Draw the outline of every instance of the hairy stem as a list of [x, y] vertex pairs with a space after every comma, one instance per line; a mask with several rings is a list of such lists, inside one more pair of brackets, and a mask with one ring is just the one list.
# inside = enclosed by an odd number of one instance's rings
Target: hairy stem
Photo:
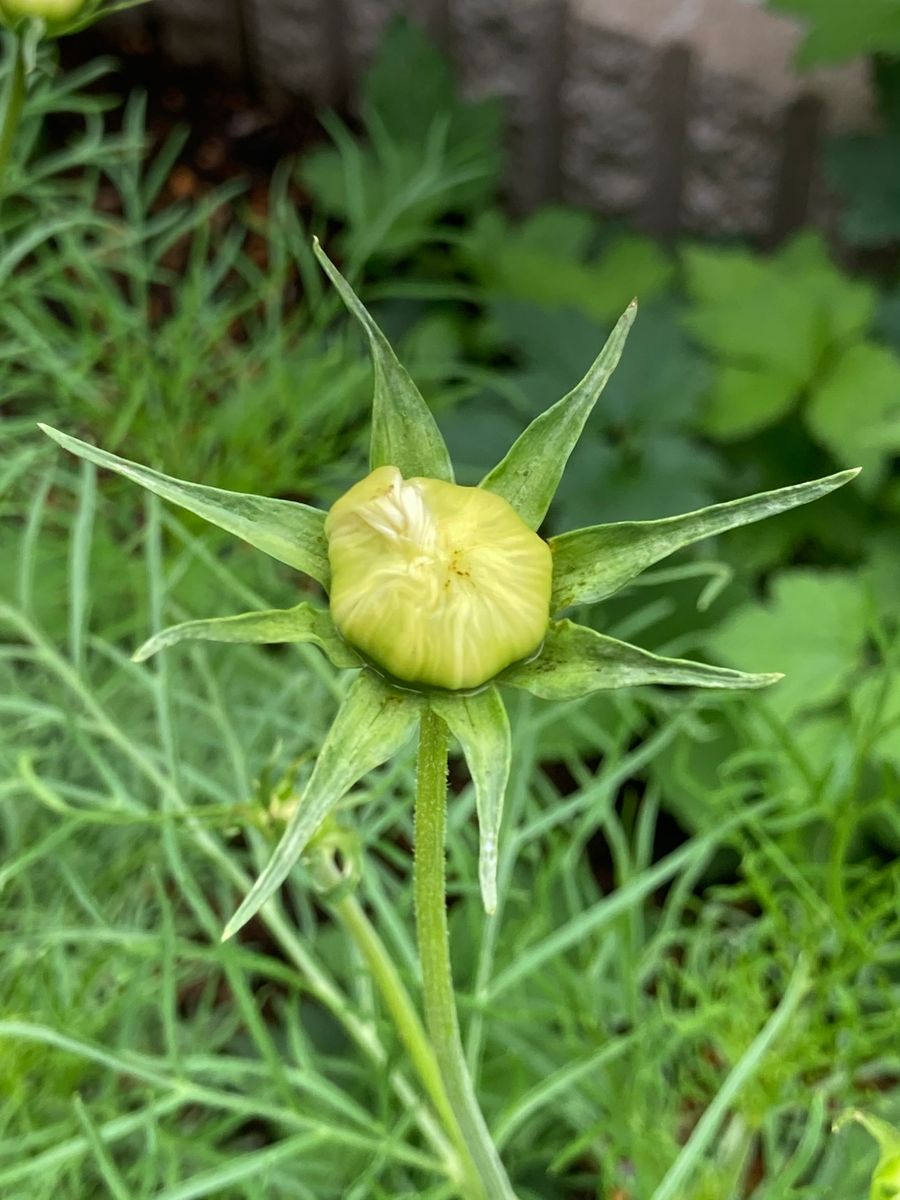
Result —
[[447, 727], [442, 719], [427, 709], [421, 720], [418, 763], [415, 836], [415, 896], [418, 943], [422, 972], [426, 1025], [450, 1103], [479, 1175], [479, 1191], [472, 1193], [472, 1200], [515, 1200], [515, 1196], [482, 1115], [465, 1062], [454, 999], [446, 911], [445, 874], [445, 832], [447, 793]]

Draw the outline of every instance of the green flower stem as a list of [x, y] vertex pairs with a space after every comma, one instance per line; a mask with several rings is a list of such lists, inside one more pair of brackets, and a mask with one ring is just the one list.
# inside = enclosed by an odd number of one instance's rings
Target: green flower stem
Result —
[[0, 104], [0, 196], [2, 196], [2, 184], [11, 153], [23, 108], [26, 91], [25, 61], [22, 40], [15, 32], [11, 32], [7, 39], [8, 46], [9, 72]]
[[[448, 1096], [437, 1060], [417, 1011], [386, 947], [360, 904], [352, 894], [330, 902], [330, 909], [361, 954], [394, 1022], [397, 1031], [434, 1107], [456, 1150], [448, 1171], [466, 1195], [481, 1196], [477, 1170]], [[343, 880], [329, 853], [323, 853], [313, 866], [315, 882], [326, 892], [337, 889]]]
[[445, 869], [445, 828], [447, 797], [447, 766], [448, 732], [445, 722], [428, 708], [421, 717], [415, 831], [415, 898], [417, 933], [422, 974], [426, 1024], [450, 1102], [478, 1172], [480, 1187], [473, 1197], [486, 1200], [516, 1200], [478, 1104], [464, 1058], [454, 998], [446, 914]]

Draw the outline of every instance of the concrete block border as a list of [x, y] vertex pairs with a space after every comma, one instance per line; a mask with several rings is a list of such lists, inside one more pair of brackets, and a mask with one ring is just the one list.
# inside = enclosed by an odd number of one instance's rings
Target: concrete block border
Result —
[[153, 29], [171, 60], [186, 65], [212, 64], [234, 77], [245, 77], [272, 106], [298, 99], [320, 106], [353, 106], [359, 79], [390, 17], [402, 12], [421, 24], [450, 54], [469, 95], [499, 94], [506, 102], [509, 163], [507, 189], [511, 203], [522, 211], [556, 199], [629, 219], [645, 230], [664, 237], [682, 233], [749, 236], [770, 245], [804, 222], [827, 223], [831, 205], [822, 181], [818, 149], [825, 132], [870, 125], [873, 106], [864, 62], [799, 75], [790, 65], [802, 32], [794, 22], [766, 11], [756, 0], [151, 0], [138, 18]]

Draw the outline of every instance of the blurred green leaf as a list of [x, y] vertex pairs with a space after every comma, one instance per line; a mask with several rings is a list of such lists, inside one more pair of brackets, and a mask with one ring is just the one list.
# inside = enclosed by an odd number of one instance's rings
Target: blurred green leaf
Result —
[[851, 711], [857, 720], [864, 719], [871, 732], [870, 752], [873, 758], [890, 763], [900, 771], [900, 674], [886, 667], [881, 670], [870, 672], [858, 687], [853, 687], [849, 698]]
[[842, 698], [854, 673], [862, 663], [867, 633], [866, 595], [856, 576], [845, 573], [795, 569], [783, 572], [774, 578], [767, 600], [740, 607], [704, 640], [710, 652], [736, 665], [783, 671], [785, 679], [766, 696], [766, 702], [784, 719]]
[[688, 435], [669, 430], [640, 430], [625, 443], [587, 439], [573, 453], [552, 514], [554, 530], [564, 531], [601, 522], [654, 519], [678, 511], [705, 507], [720, 493], [726, 477], [723, 464], [714, 451]]
[[496, 211], [485, 212], [465, 233], [460, 247], [466, 264], [489, 294], [535, 303], [546, 309], [569, 308], [604, 321], [613, 321], [635, 296], [643, 306], [667, 288], [675, 272], [671, 258], [654, 241], [634, 234], [621, 234], [608, 243], [599, 255], [588, 258], [595, 225], [594, 219], [577, 211], [555, 208], [540, 211], [515, 227]]
[[433, 239], [438, 222], [447, 214], [481, 209], [495, 190], [501, 162], [501, 110], [497, 100], [469, 101], [460, 99], [447, 60], [413, 24], [401, 19], [392, 23], [363, 84], [363, 122], [367, 136], [363, 142], [332, 116], [325, 121], [335, 145], [306, 153], [298, 170], [320, 213], [345, 220], [344, 248], [354, 268], [374, 255], [391, 260]]
[[798, 17], [810, 26], [796, 57], [799, 67], [810, 67], [842, 62], [864, 54], [883, 53], [900, 53], [900, 9], [895, 0], [854, 0], [850, 5], [843, 0], [768, 0], [768, 7]]
[[868, 327], [874, 313], [875, 293], [871, 284], [847, 278], [831, 264], [821, 237], [813, 232], [797, 237], [776, 255], [764, 259], [741, 250], [691, 247], [684, 254], [686, 282], [695, 304], [686, 321], [700, 343], [739, 367], [760, 369], [778, 374], [784, 388], [790, 380], [798, 390], [812, 379], [824, 353], [832, 344], [857, 337]]
[[796, 395], [796, 381], [777, 370], [761, 367], [747, 367], [727, 362], [717, 369], [709, 403], [703, 417], [703, 429], [713, 438], [725, 441], [746, 437], [776, 422], [791, 409]]
[[815, 393], [806, 409], [806, 422], [813, 437], [832, 452], [836, 459], [862, 465], [865, 469], [859, 484], [869, 492], [877, 486], [892, 454], [900, 450], [900, 359], [887, 349], [872, 343], [863, 342], [845, 349]]

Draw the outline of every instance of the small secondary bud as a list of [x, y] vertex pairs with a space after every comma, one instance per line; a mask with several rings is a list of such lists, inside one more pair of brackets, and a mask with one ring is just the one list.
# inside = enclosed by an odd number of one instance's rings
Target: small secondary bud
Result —
[[332, 577], [331, 610], [336, 625], [347, 641], [396, 679], [413, 684], [457, 690], [479, 687], [512, 663], [533, 654], [542, 644], [549, 622], [552, 561], [548, 545], [523, 522], [506, 500], [486, 490], [425, 478], [404, 479], [395, 466], [378, 467], [334, 504], [325, 523]]

